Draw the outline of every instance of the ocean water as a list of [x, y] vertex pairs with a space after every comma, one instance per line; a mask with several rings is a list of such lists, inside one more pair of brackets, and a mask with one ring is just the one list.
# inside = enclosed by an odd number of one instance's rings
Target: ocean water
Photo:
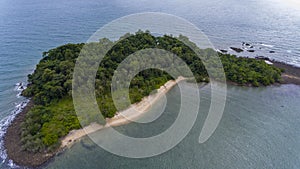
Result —
[[[197, 26], [206, 34], [217, 49], [227, 49], [231, 46], [241, 47], [242, 42], [251, 43], [256, 51], [255, 53], [244, 52], [240, 55], [253, 57], [257, 55], [262, 55], [300, 67], [300, 7], [289, 1], [271, 0], [252, 0], [248, 1], [228, 0], [193, 0], [189, 1], [181, 0], [152, 1], [128, 0], [114, 0], [110, 1], [100, 0], [54, 0], [50, 1], [44, 0], [38, 1], [28, 0], [24, 1], [18, 0], [0, 0], [0, 138], [2, 137], [8, 124], [26, 103], [26, 99], [19, 96], [21, 89], [16, 83], [26, 84], [27, 74], [31, 73], [42, 56], [42, 52], [62, 44], [69, 43], [85, 42], [94, 32], [105, 24], [122, 16], [139, 12], [163, 12], [183, 17]], [[272, 141], [276, 135], [276, 130], [271, 130], [273, 124], [275, 129], [278, 122], [284, 128], [288, 128], [291, 123], [299, 123], [299, 117], [292, 115], [293, 111], [297, 111], [297, 100], [299, 104], [299, 89], [295, 86], [282, 86], [259, 89], [247, 89], [255, 92], [248, 99], [249, 104], [243, 103], [244, 109], [233, 109], [231, 113], [242, 112], [253, 108], [250, 98], [263, 97], [263, 101], [270, 102], [266, 108], [264, 102], [257, 103], [262, 108], [257, 110], [263, 115], [267, 112], [272, 118], [279, 118], [273, 123], [268, 123], [270, 128], [265, 134], [274, 133], [264, 136]], [[293, 101], [286, 104], [293, 104], [294, 108], [284, 107], [288, 110], [282, 111], [277, 107], [278, 103], [272, 101], [269, 95], [277, 97], [276, 93], [272, 95], [273, 90], [285, 92], [285, 99]], [[63, 156], [62, 161], [53, 163], [53, 167], [67, 168], [67, 159], [72, 157], [72, 152], [82, 152], [79, 144]], [[1, 140], [0, 145], [1, 168], [8, 168], [12, 167], [5, 154]], [[292, 158], [279, 154], [284, 164], [290, 162], [290, 168], [299, 168], [299, 164], [291, 159], [300, 157], [298, 153]], [[289, 145], [280, 141], [276, 143], [276, 148], [287, 151]], [[232, 90], [236, 90], [238, 96], [243, 97], [243, 88], [232, 87]], [[285, 136], [289, 141], [297, 139], [295, 133], [290, 133]], [[229, 104], [241, 105], [240, 99], [233, 99]], [[236, 136], [234, 130], [225, 136], [242, 137], [239, 132]], [[274, 112], [283, 113], [281, 117], [268, 111], [274, 106]], [[203, 155], [203, 161], [208, 160], [210, 156]], [[289, 122], [283, 123], [278, 119], [284, 118]], [[264, 159], [270, 159], [274, 157], [266, 154]], [[214, 153], [213, 149], [209, 149], [210, 154]], [[241, 127], [244, 121], [240, 118]], [[235, 151], [228, 146], [227, 150]], [[271, 50], [276, 52], [270, 55]], [[147, 164], [141, 163], [145, 168]], [[228, 118], [233, 118], [230, 113]], [[239, 118], [239, 114], [233, 116]], [[62, 165], [65, 160], [66, 166]], [[85, 158], [86, 163], [90, 162]], [[294, 147], [290, 147], [293, 152]], [[286, 116], [284, 112], [288, 112]], [[103, 166], [99, 168], [107, 168]]]

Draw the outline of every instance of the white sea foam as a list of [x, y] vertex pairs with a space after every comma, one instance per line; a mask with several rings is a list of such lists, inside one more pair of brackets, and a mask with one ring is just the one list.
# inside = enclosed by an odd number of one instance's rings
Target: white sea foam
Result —
[[[4, 147], [4, 141], [3, 136], [4, 138], [7, 129], [12, 122], [16, 116], [18, 114], [25, 108], [29, 101], [28, 99], [24, 101], [23, 101], [20, 103], [15, 103], [15, 108], [11, 113], [10, 115], [4, 118], [0, 121], [0, 157], [3, 165], [7, 160], [7, 165], [11, 168], [20, 168], [15, 164], [14, 164], [12, 160], [8, 160], [7, 157], [8, 159], [7, 153]], [[26, 85], [25, 84], [21, 82], [22, 83], [17, 83], [14, 90], [17, 91], [18, 91], [17, 98], [20, 98], [23, 90], [26, 89]]]
[[275, 47], [273, 45], [265, 44], [262, 43], [261, 46], [272, 48]]
[[9, 167], [15, 169], [13, 168], [18, 168], [20, 167], [16, 165], [16, 163], [15, 165], [11, 159], [10, 161], [9, 159], [8, 164]]
[[13, 90], [17, 91], [21, 92], [19, 94], [28, 87], [27, 86], [25, 83], [21, 82], [20, 83], [16, 83], [15, 85], [15, 89]]

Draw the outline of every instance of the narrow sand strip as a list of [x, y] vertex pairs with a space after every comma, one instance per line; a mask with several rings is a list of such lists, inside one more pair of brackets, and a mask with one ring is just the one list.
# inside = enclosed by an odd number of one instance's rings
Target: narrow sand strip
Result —
[[118, 112], [113, 118], [107, 119], [106, 120], [107, 122], [105, 126], [97, 124], [98, 123], [93, 123], [88, 126], [84, 127], [83, 129], [75, 130], [71, 131], [67, 136], [63, 138], [61, 144], [61, 148], [69, 147], [70, 146], [75, 142], [84, 136], [88, 135], [101, 129], [113, 126], [118, 126], [130, 123], [132, 121], [140, 116], [149, 110], [153, 104], [157, 101], [171, 89], [178, 83], [181, 81], [185, 80], [187, 78], [182, 77], [178, 77], [175, 81], [171, 80], [166, 83], [157, 90], [157, 93], [143, 98], [141, 102], [132, 105], [127, 109], [121, 112]]

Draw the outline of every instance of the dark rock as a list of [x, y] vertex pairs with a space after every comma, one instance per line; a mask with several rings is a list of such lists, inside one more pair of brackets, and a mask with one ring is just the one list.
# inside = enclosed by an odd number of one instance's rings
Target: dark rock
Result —
[[267, 57], [263, 56], [258, 56], [254, 58], [262, 60], [266, 60], [270, 61], [271, 60]]
[[275, 51], [271, 51], [268, 53], [275, 53]]
[[231, 47], [229, 48], [235, 51], [235, 52], [240, 53], [244, 51], [244, 50], [240, 48]]
[[229, 51], [225, 50], [219, 50], [223, 53], [227, 53]]
[[248, 52], [252, 52], [251, 53], [255, 52], [255, 50], [248, 50]]
[[242, 46], [252, 46], [248, 43], [242, 42]]

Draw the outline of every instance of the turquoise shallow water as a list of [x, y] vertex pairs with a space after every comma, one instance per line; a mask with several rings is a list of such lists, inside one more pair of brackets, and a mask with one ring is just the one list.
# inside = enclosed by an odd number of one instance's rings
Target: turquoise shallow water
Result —
[[[100, 0], [88, 0], [84, 1], [76, 0], [54, 0], [50, 1], [46, 0], [37, 1], [29, 0], [25, 1], [17, 0], [2, 0], [0, 3], [0, 137], [2, 137], [9, 122], [18, 111], [16, 110], [25, 99], [21, 97], [17, 97], [20, 91], [16, 88], [15, 83], [26, 82], [26, 76], [34, 70], [36, 64], [41, 58], [42, 52], [63, 44], [68, 43], [85, 42], [94, 32], [105, 24], [113, 20], [126, 15], [139, 12], [164, 12], [176, 15], [184, 18], [190, 21], [201, 29], [207, 35], [214, 45], [218, 48], [226, 49], [230, 46], [235, 46], [239, 47], [243, 41], [251, 43], [258, 49], [261, 48], [256, 54], [244, 53], [245, 56], [264, 55], [278, 60], [283, 61], [300, 66], [300, 51], [299, 47], [300, 41], [300, 13], [299, 8], [290, 8], [277, 0], [264, 0], [266, 1], [254, 0], [245, 2], [234, 0], [196, 0], [188, 1], [180, 0], [176, 1], [170, 0], [163, 1], [117, 0], [108, 1]], [[1, 168], [9, 168], [7, 159], [0, 139], [0, 147]], [[298, 88], [290, 87], [279, 87], [278, 90], [284, 90], [281, 88], [290, 88], [292, 95], [297, 92]], [[277, 103], [274, 102], [269, 104], [271, 108], [273, 103], [276, 109]], [[268, 100], [264, 100], [261, 104], [262, 108]], [[270, 54], [269, 50], [274, 50], [276, 54]], [[281, 108], [273, 110], [281, 113]], [[237, 88], [237, 96], [241, 90]], [[298, 101], [296, 96], [292, 101]], [[247, 107], [252, 110], [252, 105]], [[235, 111], [239, 112], [241, 110], [237, 109]], [[135, 131], [133, 126], [131, 131]]]
[[[251, 88], [228, 86], [228, 93], [227, 102], [223, 117], [219, 126], [211, 138], [203, 144], [198, 143], [199, 135], [203, 125], [210, 103], [209, 86], [204, 87], [201, 91], [201, 101], [198, 118], [193, 128], [185, 139], [173, 149], [161, 155], [149, 158], [141, 159], [131, 159], [114, 155], [100, 148], [96, 145], [87, 137], [82, 140], [69, 149], [63, 154], [55, 158], [46, 168], [50, 169], [67, 168], [65, 169], [86, 168], [95, 168], [112, 169], [116, 168], [129, 169], [150, 169], [154, 168], [175, 169], [190, 168], [188, 169], [211, 168], [262, 168], [295, 169], [300, 167], [300, 132], [298, 129], [300, 124], [299, 105], [300, 87], [292, 85], [285, 85], [280, 87], [256, 88]], [[177, 116], [178, 110], [180, 106], [180, 89], [176, 87], [167, 94], [168, 102], [164, 114], [157, 120], [147, 125], [134, 123], [125, 126], [117, 127], [118, 131], [130, 136], [141, 137], [147, 137], [158, 134], [168, 128], [174, 121]], [[158, 104], [151, 109], [158, 109], [160, 105]], [[197, 90], [186, 85], [191, 90]], [[101, 130], [98, 134], [105, 134]], [[111, 140], [111, 144], [114, 145], [114, 140]], [[187, 98], [187, 101], [194, 98]], [[190, 110], [183, 110], [187, 113]]]

